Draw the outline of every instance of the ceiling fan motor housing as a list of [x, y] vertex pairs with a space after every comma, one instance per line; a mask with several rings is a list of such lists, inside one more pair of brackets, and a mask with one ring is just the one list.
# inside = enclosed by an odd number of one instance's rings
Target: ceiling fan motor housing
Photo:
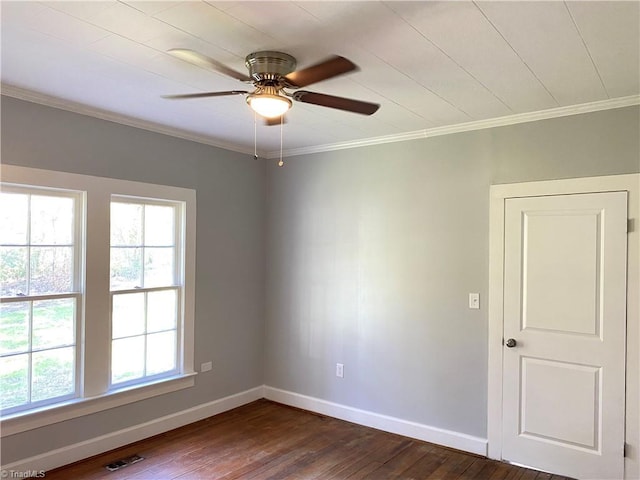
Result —
[[245, 60], [245, 64], [249, 70], [250, 75], [255, 81], [272, 80], [276, 80], [280, 77], [284, 76], [294, 71], [296, 67], [296, 59], [285, 53], [274, 51], [261, 51], [249, 54]]

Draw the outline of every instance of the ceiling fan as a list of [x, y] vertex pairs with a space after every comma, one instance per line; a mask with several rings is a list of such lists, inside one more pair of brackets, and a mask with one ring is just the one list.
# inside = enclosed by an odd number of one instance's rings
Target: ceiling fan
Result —
[[[209, 68], [245, 83], [253, 84], [254, 91], [238, 90], [171, 95], [162, 96], [168, 99], [186, 99], [238, 95], [247, 95], [246, 101], [255, 112], [265, 118], [268, 125], [280, 124], [284, 114], [292, 105], [292, 100], [370, 116], [377, 111], [380, 105], [363, 101], [307, 91], [299, 89], [320, 81], [357, 70], [357, 66], [342, 56], [333, 56], [312, 66], [296, 71], [296, 59], [285, 53], [274, 51], [260, 51], [249, 54], [245, 60], [249, 75], [238, 72], [207, 56], [189, 49], [171, 49], [167, 53], [196, 65]], [[296, 90], [291, 93], [286, 90]]]

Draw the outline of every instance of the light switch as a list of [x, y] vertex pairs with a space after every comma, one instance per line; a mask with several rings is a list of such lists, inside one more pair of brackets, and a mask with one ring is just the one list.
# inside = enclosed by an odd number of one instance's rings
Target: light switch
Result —
[[478, 309], [480, 308], [479, 299], [479, 293], [469, 293], [469, 309]]

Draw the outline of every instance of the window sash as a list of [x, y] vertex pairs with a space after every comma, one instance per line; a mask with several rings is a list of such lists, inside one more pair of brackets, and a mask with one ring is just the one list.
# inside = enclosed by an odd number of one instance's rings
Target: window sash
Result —
[[[184, 285], [185, 279], [185, 261], [184, 238], [186, 230], [185, 216], [186, 210], [186, 205], [184, 201], [178, 201], [166, 199], [151, 198], [122, 195], [111, 195], [111, 203], [137, 204], [143, 207], [142, 220], [142, 236], [140, 244], [112, 244], [110, 241], [110, 254], [115, 249], [140, 249], [142, 260], [141, 283], [138, 288], [151, 288], [156, 287]], [[173, 240], [170, 245], [162, 245], [146, 244], [145, 239], [145, 216], [146, 206], [155, 206], [172, 207], [174, 213]], [[146, 283], [145, 272], [145, 249], [156, 249], [173, 248], [173, 282], [165, 285], [155, 285], [152, 287], [148, 287]], [[110, 291], [115, 292], [121, 292], [129, 289], [127, 288], [114, 288], [110, 287]]]
[[[79, 190], [39, 186], [30, 186], [1, 182], [0, 189], [2, 193], [29, 195], [27, 227], [27, 243], [12, 243], [0, 244], [1, 247], [21, 247], [27, 249], [26, 276], [27, 292], [30, 292], [32, 262], [31, 261], [31, 250], [35, 248], [60, 247], [72, 247], [72, 285], [68, 291], [58, 292], [50, 292], [51, 294], [80, 293], [84, 292], [83, 275], [84, 244], [83, 239], [85, 222], [84, 218], [85, 206], [85, 193]], [[31, 236], [31, 199], [33, 195], [67, 198], [73, 200], [72, 243], [58, 244], [33, 243]], [[12, 298], [23, 298], [41, 296], [37, 294], [26, 294], [22, 296], [1, 296], [1, 300]]]
[[[20, 303], [26, 303], [30, 304], [28, 344], [25, 349], [0, 354], [0, 358], [10, 358], [24, 355], [28, 355], [27, 392], [27, 402], [1, 409], [2, 416], [18, 412], [26, 411], [49, 405], [53, 405], [61, 402], [79, 397], [81, 393], [81, 349], [77, 339], [82, 338], [82, 305], [83, 295], [79, 293], [64, 293], [62, 294], [52, 294], [1, 298], [0, 304], [10, 305]], [[72, 392], [36, 401], [32, 401], [33, 377], [33, 354], [58, 350], [64, 348], [73, 348], [73, 373]], [[33, 306], [35, 302], [61, 299], [74, 299], [73, 336], [72, 342], [53, 346], [33, 347]]]
[[[110, 350], [109, 389], [112, 390], [157, 380], [166, 377], [174, 376], [180, 372], [183, 355], [184, 344], [183, 339], [184, 289], [181, 285], [167, 286], [110, 291], [111, 316], [110, 321]], [[156, 333], [168, 332], [169, 331], [174, 331], [176, 336], [174, 345], [175, 347], [174, 368], [170, 370], [156, 374], [150, 375], [143, 374], [142, 376], [134, 379], [117, 382], [113, 382], [113, 378], [112, 365], [113, 365], [112, 350], [113, 341], [127, 338], [140, 337], [147, 337]], [[116, 296], [130, 294], [137, 294], [141, 293], [145, 295], [145, 330], [141, 333], [120, 337], [113, 339], [113, 301]], [[174, 328], [158, 331], [149, 332], [147, 326], [147, 297], [148, 293], [159, 292], [164, 291], [176, 291], [176, 323]], [[145, 338], [144, 372], [147, 368], [146, 349], [146, 343], [147, 339]]]

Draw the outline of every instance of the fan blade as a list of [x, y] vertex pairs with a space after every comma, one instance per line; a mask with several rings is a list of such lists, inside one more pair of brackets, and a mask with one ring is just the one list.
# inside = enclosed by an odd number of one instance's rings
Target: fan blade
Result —
[[268, 118], [264, 118], [264, 122], [266, 126], [272, 126], [279, 125], [282, 123], [287, 123], [286, 116], [279, 116], [281, 117]]
[[299, 88], [352, 71], [358, 70], [358, 67], [349, 60], [340, 56], [334, 56], [326, 60], [301, 70], [296, 71], [289, 74], [284, 77], [291, 87], [295, 88]]
[[317, 93], [305, 91], [297, 91], [292, 94], [292, 98], [297, 101], [351, 112], [366, 115], [371, 115], [379, 109], [380, 105], [376, 104], [352, 99]]
[[208, 92], [200, 93], [185, 94], [169, 95], [163, 95], [162, 98], [169, 99], [185, 99], [200, 98], [211, 97], [226, 96], [244, 94], [250, 93], [247, 91], [233, 91]]
[[234, 78], [242, 82], [252, 83], [252, 79], [245, 75], [232, 69], [217, 61], [209, 57], [192, 50], [176, 48], [169, 50], [166, 52], [180, 59], [201, 67], [209, 68], [233, 78]]

